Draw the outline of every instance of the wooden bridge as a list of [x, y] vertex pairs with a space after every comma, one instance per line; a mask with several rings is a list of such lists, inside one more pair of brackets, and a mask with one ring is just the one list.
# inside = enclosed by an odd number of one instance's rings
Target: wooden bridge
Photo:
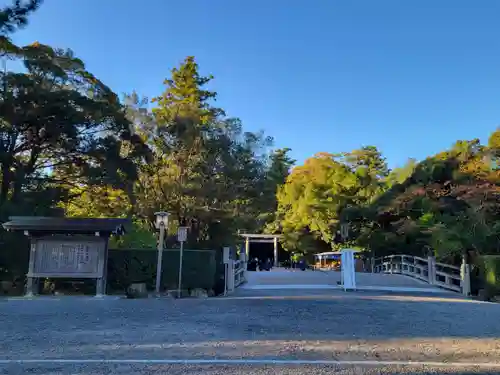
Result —
[[405, 255], [393, 255], [375, 259], [373, 272], [377, 273], [396, 274], [404, 275], [424, 282], [437, 287], [457, 292], [466, 295], [470, 295], [470, 272], [469, 265], [463, 265], [459, 267], [443, 263], [437, 262], [435, 258], [431, 256], [426, 259], [421, 257]]
[[[468, 269], [464, 274], [459, 267], [437, 262], [432, 256], [427, 259], [406, 255], [394, 255], [376, 259], [372, 272], [356, 272], [356, 290], [365, 291], [399, 292], [422, 293], [457, 293], [468, 295], [470, 291], [470, 283], [468, 279]], [[228, 294], [243, 295], [249, 292], [265, 294], [274, 293], [281, 290], [341, 290], [341, 271], [334, 271], [310, 270], [304, 271], [279, 268], [274, 268], [270, 271], [246, 271], [246, 263], [243, 255], [241, 259], [233, 262], [231, 269], [233, 277], [228, 280]]]

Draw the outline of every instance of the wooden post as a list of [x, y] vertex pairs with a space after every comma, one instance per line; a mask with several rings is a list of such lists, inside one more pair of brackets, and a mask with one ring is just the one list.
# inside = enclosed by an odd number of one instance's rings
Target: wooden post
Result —
[[246, 281], [247, 269], [247, 259], [245, 254], [240, 254], [241, 267], [243, 268], [242, 274], [243, 276], [243, 280]]
[[104, 252], [104, 257], [103, 276], [103, 295], [107, 295], [107, 287], [108, 267], [108, 262], [109, 254], [108, 243], [109, 239], [108, 237], [105, 241]]
[[470, 277], [470, 266], [467, 262], [467, 258], [465, 255], [462, 260], [461, 271], [461, 280], [462, 294], [465, 296], [469, 296], [471, 292]]
[[[104, 246], [102, 250], [100, 248], [100, 246], [96, 245], [99, 249], [98, 254], [98, 266], [100, 269], [100, 277], [96, 281], [96, 297], [103, 297], [106, 293], [107, 274], [108, 254], [108, 238], [101, 238], [101, 240], [104, 240]], [[96, 233], [96, 237], [100, 237], [100, 233]]]
[[273, 240], [274, 252], [274, 267], [278, 267], [278, 238], [276, 237], [275, 236]]
[[31, 297], [37, 294], [38, 290], [37, 289], [35, 293], [35, 290], [37, 286], [37, 282], [36, 278], [33, 277], [35, 261], [36, 259], [36, 240], [32, 238], [31, 240], [30, 253], [29, 262], [29, 266], [27, 278], [27, 282], [26, 295], [27, 297]]
[[227, 272], [228, 276], [227, 281], [227, 288], [228, 292], [233, 292], [235, 288], [235, 273], [234, 260], [232, 259], [231, 258], [227, 264]]
[[250, 241], [248, 237], [245, 237], [245, 253], [247, 261], [249, 260], [250, 243]]
[[428, 280], [429, 284], [433, 285], [435, 284], [436, 276], [436, 261], [434, 256], [428, 256]]

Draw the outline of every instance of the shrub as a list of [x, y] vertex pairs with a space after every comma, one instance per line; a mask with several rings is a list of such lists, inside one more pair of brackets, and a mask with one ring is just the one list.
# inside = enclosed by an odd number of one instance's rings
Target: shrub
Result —
[[500, 255], [484, 255], [477, 258], [477, 265], [480, 270], [480, 277], [482, 286], [485, 290], [488, 298], [490, 298], [496, 295], [500, 294]]
[[[146, 283], [148, 289], [154, 289], [156, 278], [157, 252], [156, 249], [150, 248], [146, 249], [132, 249], [110, 250], [108, 261], [108, 288], [116, 290], [125, 290], [131, 283]], [[189, 289], [200, 288], [209, 290], [215, 288], [216, 272], [216, 262], [215, 251], [211, 250], [192, 250], [188, 249], [183, 251], [182, 285], [183, 289]], [[178, 282], [179, 260], [180, 253], [179, 249], [169, 249], [164, 251], [162, 262], [162, 289], [176, 289]]]
[[[108, 259], [107, 293], [113, 292], [124, 293], [132, 283], [145, 283], [148, 290], [154, 290], [156, 281], [157, 250], [152, 248], [144, 249], [110, 249]], [[188, 249], [183, 252], [182, 289], [194, 289], [199, 288], [207, 290], [212, 290], [217, 294], [222, 293], [224, 288], [224, 268], [222, 261], [221, 251], [207, 250], [194, 250]], [[178, 284], [179, 256], [179, 249], [164, 250], [162, 264], [162, 289], [176, 289]], [[53, 283], [57, 291], [72, 293], [77, 292], [91, 295], [95, 293], [95, 279], [56, 279], [48, 280]], [[27, 269], [28, 261], [20, 262]], [[40, 285], [40, 292], [43, 288], [44, 280], [42, 279]], [[25, 274], [26, 270], [17, 272], [21, 275]], [[12, 280], [10, 274], [5, 280]], [[24, 282], [24, 277], [21, 277], [21, 286]], [[0, 261], [0, 271], [2, 271], [2, 265]]]

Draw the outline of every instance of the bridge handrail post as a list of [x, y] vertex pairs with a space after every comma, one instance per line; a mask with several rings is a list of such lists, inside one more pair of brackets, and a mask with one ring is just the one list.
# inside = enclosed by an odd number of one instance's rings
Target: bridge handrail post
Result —
[[460, 273], [461, 279], [460, 283], [462, 291], [463, 296], [468, 296], [471, 294], [470, 273], [470, 266], [466, 261], [466, 257], [463, 257], [462, 262], [460, 269]]
[[376, 258], [374, 264], [374, 272], [379, 273], [393, 274], [399, 273], [421, 280], [437, 287], [455, 291], [463, 294], [467, 296], [470, 295], [470, 265], [463, 261], [462, 266], [458, 267], [453, 265], [437, 262], [435, 256], [429, 256], [425, 258], [416, 256], [399, 254], [397, 255], [389, 255], [384, 257]]
[[240, 259], [242, 271], [241, 270], [242, 283], [247, 281], [247, 263], [246, 254], [242, 253], [241, 253], [239, 257]]
[[403, 271], [405, 263], [405, 256], [403, 255], [399, 255], [398, 258], [399, 258], [399, 262], [396, 262], [396, 273], [403, 274]]
[[434, 285], [436, 280], [436, 260], [434, 256], [428, 256], [428, 266], [427, 264], [428, 270], [428, 283], [432, 285]]
[[228, 292], [230, 292], [234, 291], [235, 285], [235, 261], [232, 259], [230, 259], [227, 264], [228, 269], [227, 274], [228, 274], [227, 287]]

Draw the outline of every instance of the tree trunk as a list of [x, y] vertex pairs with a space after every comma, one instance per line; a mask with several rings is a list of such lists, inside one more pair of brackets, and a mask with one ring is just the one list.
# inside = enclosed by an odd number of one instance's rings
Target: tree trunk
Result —
[[0, 192], [0, 205], [4, 205], [7, 200], [12, 180], [12, 173], [10, 170], [11, 163], [4, 161], [2, 164], [2, 178]]

